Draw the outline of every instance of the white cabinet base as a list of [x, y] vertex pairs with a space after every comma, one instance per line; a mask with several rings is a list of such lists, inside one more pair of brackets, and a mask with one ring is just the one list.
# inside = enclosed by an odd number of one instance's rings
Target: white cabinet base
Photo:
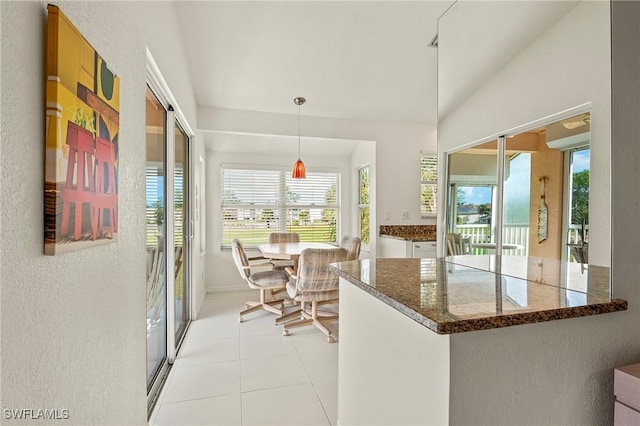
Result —
[[449, 336], [436, 334], [340, 277], [339, 391], [338, 422], [342, 425], [447, 425], [449, 420]]

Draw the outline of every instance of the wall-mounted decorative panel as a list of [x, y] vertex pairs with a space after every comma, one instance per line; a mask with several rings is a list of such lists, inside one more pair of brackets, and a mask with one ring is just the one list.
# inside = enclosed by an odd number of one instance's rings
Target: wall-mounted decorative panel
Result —
[[119, 77], [112, 72], [105, 61], [68, 19], [56, 6], [48, 5], [46, 105], [44, 223], [45, 254], [54, 255], [116, 241], [118, 229], [118, 157], [120, 86]]

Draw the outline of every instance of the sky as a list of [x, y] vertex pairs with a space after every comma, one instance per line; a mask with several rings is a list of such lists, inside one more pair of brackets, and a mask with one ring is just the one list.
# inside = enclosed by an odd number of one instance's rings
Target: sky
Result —
[[[464, 194], [465, 200], [465, 204], [472, 204], [479, 205], [491, 202], [491, 188], [484, 186], [469, 186], [465, 187], [459, 187]], [[524, 186], [529, 187], [529, 169], [525, 167], [518, 167], [517, 158], [513, 160], [509, 178], [505, 184], [505, 191], [509, 191], [509, 186], [515, 188]], [[590, 159], [590, 150], [586, 149], [585, 150], [575, 151], [573, 155], [573, 171], [574, 173], [589, 169]], [[528, 190], [526, 194], [528, 197]]]
[[491, 188], [486, 186], [470, 186], [466, 187], [458, 187], [464, 194], [464, 204], [473, 204], [478, 205], [492, 202], [491, 201]]

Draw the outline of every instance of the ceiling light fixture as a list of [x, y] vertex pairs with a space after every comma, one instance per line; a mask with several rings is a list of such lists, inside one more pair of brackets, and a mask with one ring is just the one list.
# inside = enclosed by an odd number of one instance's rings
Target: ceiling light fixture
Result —
[[306, 99], [303, 97], [295, 97], [294, 102], [298, 107], [298, 159], [294, 165], [292, 173], [292, 178], [297, 179], [305, 179], [306, 177], [305, 165], [300, 158], [300, 106], [306, 102]]

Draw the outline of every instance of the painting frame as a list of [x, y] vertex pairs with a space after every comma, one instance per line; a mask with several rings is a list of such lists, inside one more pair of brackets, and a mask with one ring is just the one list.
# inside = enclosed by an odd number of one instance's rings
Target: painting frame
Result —
[[106, 62], [57, 6], [48, 4], [46, 62], [44, 194], [44, 254], [57, 255], [117, 241], [118, 229], [118, 154], [120, 95], [120, 77], [109, 68]]

